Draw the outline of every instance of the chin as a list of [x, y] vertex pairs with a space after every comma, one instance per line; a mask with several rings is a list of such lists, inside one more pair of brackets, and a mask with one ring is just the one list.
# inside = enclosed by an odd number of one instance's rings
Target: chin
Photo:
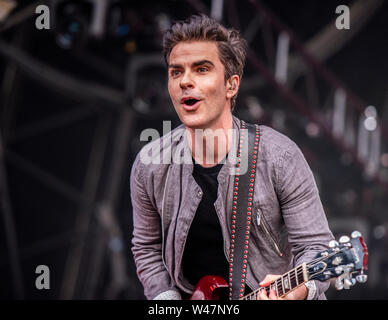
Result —
[[202, 117], [195, 115], [184, 115], [180, 117], [181, 121], [186, 127], [196, 129], [203, 129], [207, 127], [208, 121]]

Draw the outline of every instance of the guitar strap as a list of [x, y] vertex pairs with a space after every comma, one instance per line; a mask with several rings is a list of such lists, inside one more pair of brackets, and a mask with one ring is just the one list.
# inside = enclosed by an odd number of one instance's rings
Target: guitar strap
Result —
[[[241, 120], [240, 140], [237, 155], [236, 173], [234, 177], [232, 214], [231, 229], [231, 235], [229, 261], [229, 300], [236, 300], [244, 296], [247, 270], [247, 266], [250, 230], [252, 214], [252, 205], [254, 197], [254, 191], [256, 167], [260, 137], [260, 129], [258, 125], [248, 124]], [[240, 173], [240, 167], [241, 163], [249, 165], [245, 174]]]

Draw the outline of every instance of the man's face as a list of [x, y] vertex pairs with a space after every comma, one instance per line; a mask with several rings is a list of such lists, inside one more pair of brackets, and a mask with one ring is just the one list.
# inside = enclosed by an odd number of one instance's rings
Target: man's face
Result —
[[181, 121], [189, 128], [196, 129], [214, 128], [225, 119], [227, 114], [230, 113], [230, 94], [228, 92], [224, 77], [225, 69], [219, 58], [218, 49], [216, 43], [208, 41], [190, 41], [178, 43], [171, 52], [169, 62], [168, 90], [175, 109]]

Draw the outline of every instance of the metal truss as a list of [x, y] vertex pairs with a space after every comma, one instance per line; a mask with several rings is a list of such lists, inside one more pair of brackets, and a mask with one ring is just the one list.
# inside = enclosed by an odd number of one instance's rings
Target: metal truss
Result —
[[[264, 59], [250, 47], [247, 58], [248, 65], [257, 71], [258, 77], [243, 80], [252, 88], [259, 88], [269, 84], [288, 102], [290, 107], [307, 118], [313, 123], [319, 126], [321, 132], [342, 152], [350, 155], [353, 161], [369, 179], [381, 185], [388, 194], [388, 181], [382, 173], [385, 169], [381, 167], [380, 158], [382, 151], [388, 150], [388, 129], [375, 112], [375, 107], [368, 111], [369, 104], [365, 102], [353, 92], [330, 71], [322, 62], [341, 47], [354, 36], [382, 5], [384, 1], [356, 1], [350, 9], [352, 15], [358, 19], [352, 19], [352, 32], [340, 38], [333, 25], [325, 27], [322, 32], [311, 41], [305, 45], [291, 29], [286, 26], [259, 0], [248, 0], [248, 10], [256, 11], [256, 16], [249, 22], [247, 30], [241, 30], [248, 42], [260, 42], [264, 50]], [[238, 7], [241, 3], [233, 0], [225, 1], [225, 15], [224, 20], [236, 27], [240, 26]], [[209, 14], [214, 12], [214, 8], [223, 8], [217, 1], [212, 1], [210, 10], [200, 1], [188, 1], [197, 11]], [[367, 117], [372, 117], [377, 127], [370, 131], [364, 125]], [[334, 36], [338, 37], [336, 42], [330, 41]], [[323, 86], [325, 92], [319, 93]], [[213, 17], [220, 17], [219, 12]], [[300, 83], [304, 83], [302, 90]]]
[[[132, 121], [134, 116], [125, 99], [125, 94], [103, 86], [78, 79], [50, 67], [30, 56], [16, 45], [0, 41], [0, 52], [7, 60], [7, 68], [12, 72], [4, 72], [3, 93], [7, 104], [2, 109], [3, 123], [2, 134], [7, 138], [0, 141], [0, 173], [2, 209], [8, 253], [8, 260], [4, 255], [3, 266], [6, 260], [11, 272], [15, 298], [23, 298], [22, 260], [69, 244], [70, 246], [64, 272], [63, 281], [59, 299], [85, 298], [92, 299], [96, 294], [96, 288], [106, 256], [110, 262], [111, 279], [104, 297], [114, 299], [131, 284], [126, 272], [125, 242], [117, 218], [117, 205], [120, 198], [128, 162], [127, 156], [129, 144], [132, 134]], [[6, 167], [15, 167], [78, 206], [73, 229], [28, 244], [20, 248], [17, 239], [17, 231], [14, 224], [12, 208], [9, 196]], [[82, 190], [78, 189], [22, 156], [12, 151], [12, 145], [43, 135], [49, 135], [55, 130], [88, 118], [97, 115], [97, 123], [89, 155], [89, 159]], [[75, 101], [79, 101], [79, 107], [26, 125], [13, 132], [5, 116], [12, 113], [16, 99], [8, 98], [17, 95], [15, 86], [21, 74], [41, 82], [49, 90], [57, 90], [63, 98], [73, 96]], [[85, 266], [94, 272], [80, 272]], [[95, 239], [90, 240], [91, 234], [95, 234]], [[89, 259], [93, 264], [93, 269], [89, 264]], [[103, 170], [105, 165], [109, 170]]]

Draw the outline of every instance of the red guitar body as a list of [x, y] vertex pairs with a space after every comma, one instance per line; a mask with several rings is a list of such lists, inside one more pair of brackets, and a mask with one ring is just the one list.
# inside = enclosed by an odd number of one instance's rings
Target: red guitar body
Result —
[[220, 300], [221, 296], [225, 295], [226, 297], [227, 292], [228, 284], [222, 277], [209, 275], [202, 278], [201, 279], [196, 286], [189, 300]]

